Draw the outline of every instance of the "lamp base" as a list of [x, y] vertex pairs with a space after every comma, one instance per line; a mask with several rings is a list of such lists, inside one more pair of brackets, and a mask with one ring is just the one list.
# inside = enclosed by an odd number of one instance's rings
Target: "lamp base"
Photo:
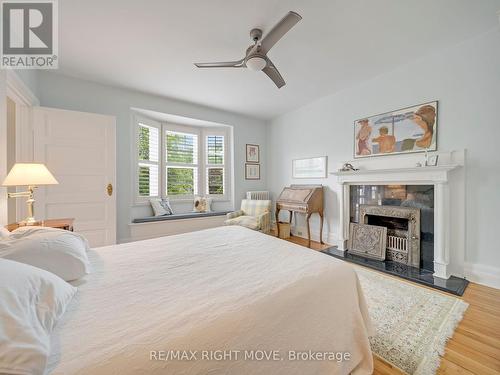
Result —
[[37, 186], [28, 186], [28, 190], [23, 192], [20, 192], [8, 193], [8, 197], [14, 198], [21, 197], [28, 197], [27, 202], [26, 200], [27, 206], [28, 216], [23, 222], [22, 220], [23, 225], [31, 226], [36, 224], [37, 221], [35, 220], [34, 215], [34, 205], [35, 201], [34, 196], [34, 190]]

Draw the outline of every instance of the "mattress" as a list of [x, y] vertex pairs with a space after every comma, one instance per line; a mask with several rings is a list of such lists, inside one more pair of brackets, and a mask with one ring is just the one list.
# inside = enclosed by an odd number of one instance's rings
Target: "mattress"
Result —
[[238, 226], [229, 226], [172, 236], [93, 249], [89, 253], [92, 273], [76, 284], [78, 292], [51, 337], [51, 352], [46, 374], [285, 374], [371, 374], [373, 365], [368, 336], [371, 332], [371, 325], [362, 291], [355, 272], [350, 265], [328, 256], [276, 238]]

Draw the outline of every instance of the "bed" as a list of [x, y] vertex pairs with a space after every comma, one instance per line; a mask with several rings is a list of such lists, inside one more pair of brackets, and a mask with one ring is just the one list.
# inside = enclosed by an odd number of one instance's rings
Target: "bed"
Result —
[[51, 336], [51, 352], [46, 373], [55, 374], [291, 374], [371, 374], [373, 365], [368, 338], [371, 327], [366, 305], [356, 274], [350, 265], [325, 255], [279, 239], [238, 226], [232, 226], [93, 249], [89, 253], [92, 273], [74, 284], [79, 290]]

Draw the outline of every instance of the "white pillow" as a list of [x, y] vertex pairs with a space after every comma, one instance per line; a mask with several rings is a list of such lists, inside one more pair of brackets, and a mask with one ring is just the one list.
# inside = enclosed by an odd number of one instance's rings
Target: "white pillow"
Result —
[[24, 264], [0, 258], [0, 374], [21, 374], [40, 375], [44, 373], [50, 351], [50, 334], [69, 303], [75, 294], [77, 289], [55, 275], [43, 270]]
[[87, 251], [89, 247], [87, 240], [81, 235], [65, 230], [52, 228], [31, 226], [29, 227], [20, 227], [12, 232], [7, 240], [0, 242], [0, 257], [31, 265], [53, 273], [65, 280], [70, 281], [78, 279], [89, 273], [89, 261], [87, 255]]
[[1, 226], [0, 227], [0, 239], [9, 237], [10, 236], [10, 232], [5, 228]]
[[151, 198], [150, 201], [154, 214], [154, 216], [158, 216], [171, 215], [173, 214], [173, 211], [170, 205], [169, 199], [168, 198], [164, 199], [155, 198]]

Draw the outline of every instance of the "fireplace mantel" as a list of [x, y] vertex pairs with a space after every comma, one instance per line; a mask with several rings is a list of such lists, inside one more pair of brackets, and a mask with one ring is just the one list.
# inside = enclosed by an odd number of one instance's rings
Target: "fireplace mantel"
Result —
[[385, 169], [369, 169], [354, 171], [341, 171], [329, 173], [336, 176], [340, 187], [339, 191], [340, 205], [340, 217], [338, 249], [345, 251], [349, 233], [350, 214], [349, 210], [350, 192], [349, 186], [362, 184], [371, 185], [385, 185], [390, 184], [413, 185], [417, 184], [434, 185], [435, 202], [434, 207], [434, 276], [439, 278], [448, 279], [450, 275], [448, 268], [450, 257], [450, 229], [449, 225], [450, 211], [450, 202], [448, 181], [449, 172], [462, 166], [457, 164], [450, 165]]
[[456, 164], [454, 165], [433, 166], [406, 168], [378, 169], [372, 169], [353, 171], [345, 171], [331, 172], [330, 174], [337, 176], [338, 182], [342, 184], [355, 184], [359, 183], [372, 184], [378, 184], [395, 183], [400, 182], [406, 184], [425, 184], [446, 183], [448, 180], [448, 172], [461, 166]]

